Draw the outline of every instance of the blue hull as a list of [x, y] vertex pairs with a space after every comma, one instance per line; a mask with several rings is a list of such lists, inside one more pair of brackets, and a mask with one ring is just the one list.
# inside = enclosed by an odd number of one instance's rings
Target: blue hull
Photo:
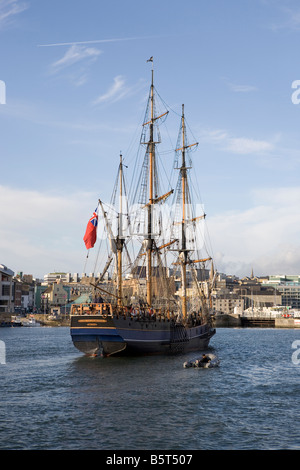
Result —
[[75, 315], [71, 317], [71, 328], [70, 333], [75, 347], [86, 354], [91, 355], [102, 355], [106, 356], [114, 354], [120, 354], [124, 355], [135, 354], [162, 354], [179, 353], [191, 351], [199, 351], [207, 348], [211, 337], [216, 333], [208, 324], [197, 325], [188, 327], [170, 320], [144, 320], [112, 316], [105, 318], [95, 315]]

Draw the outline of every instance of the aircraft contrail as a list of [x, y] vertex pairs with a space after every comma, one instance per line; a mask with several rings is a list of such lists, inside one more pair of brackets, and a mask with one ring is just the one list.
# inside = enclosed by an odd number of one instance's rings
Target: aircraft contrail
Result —
[[70, 45], [89, 44], [102, 43], [111, 42], [124, 41], [142, 39], [149, 39], [152, 37], [132, 37], [130, 38], [118, 38], [104, 39], [85, 41], [77, 41], [61, 43], [43, 44], [39, 44], [38, 47], [43, 47], [62, 46]]

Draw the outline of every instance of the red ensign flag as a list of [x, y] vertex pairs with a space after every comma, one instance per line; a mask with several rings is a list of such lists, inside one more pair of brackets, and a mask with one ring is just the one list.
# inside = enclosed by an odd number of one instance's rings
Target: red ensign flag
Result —
[[96, 241], [97, 235], [98, 216], [97, 212], [98, 208], [96, 208], [94, 212], [87, 225], [86, 231], [84, 236], [83, 239], [87, 249], [89, 249], [93, 247]]

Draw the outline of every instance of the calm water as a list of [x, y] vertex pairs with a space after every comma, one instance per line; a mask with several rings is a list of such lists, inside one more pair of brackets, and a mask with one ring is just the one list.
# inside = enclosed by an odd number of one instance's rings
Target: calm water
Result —
[[300, 348], [300, 330], [270, 329], [219, 329], [211, 342], [210, 351], [216, 353], [222, 362], [217, 369], [183, 369], [183, 361], [194, 358], [194, 354], [173, 357], [107, 358], [86, 358], [73, 347], [68, 328], [0, 328], [0, 338], [6, 345], [6, 364], [0, 364], [0, 449], [48, 449], [163, 450], [300, 449], [300, 408], [299, 393], [300, 366], [293, 358], [297, 352], [292, 345], [298, 339]]

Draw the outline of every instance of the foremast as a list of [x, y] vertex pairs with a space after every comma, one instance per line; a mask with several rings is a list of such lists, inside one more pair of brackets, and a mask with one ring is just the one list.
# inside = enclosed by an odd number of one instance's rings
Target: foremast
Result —
[[[112, 253], [114, 254], [116, 261], [117, 295], [110, 294], [117, 298], [117, 306], [122, 308], [123, 304], [122, 274], [122, 263], [123, 249], [125, 245], [125, 239], [123, 231], [123, 183], [124, 179], [123, 174], [123, 163], [122, 154], [120, 154], [120, 161], [118, 173], [119, 185], [119, 204], [118, 221], [117, 236], [114, 235], [104, 207], [102, 202], [99, 198], [99, 203], [102, 210], [108, 234]], [[111, 262], [112, 258], [110, 256], [106, 265], [108, 269]], [[98, 287], [98, 288], [104, 292], [104, 290]]]

